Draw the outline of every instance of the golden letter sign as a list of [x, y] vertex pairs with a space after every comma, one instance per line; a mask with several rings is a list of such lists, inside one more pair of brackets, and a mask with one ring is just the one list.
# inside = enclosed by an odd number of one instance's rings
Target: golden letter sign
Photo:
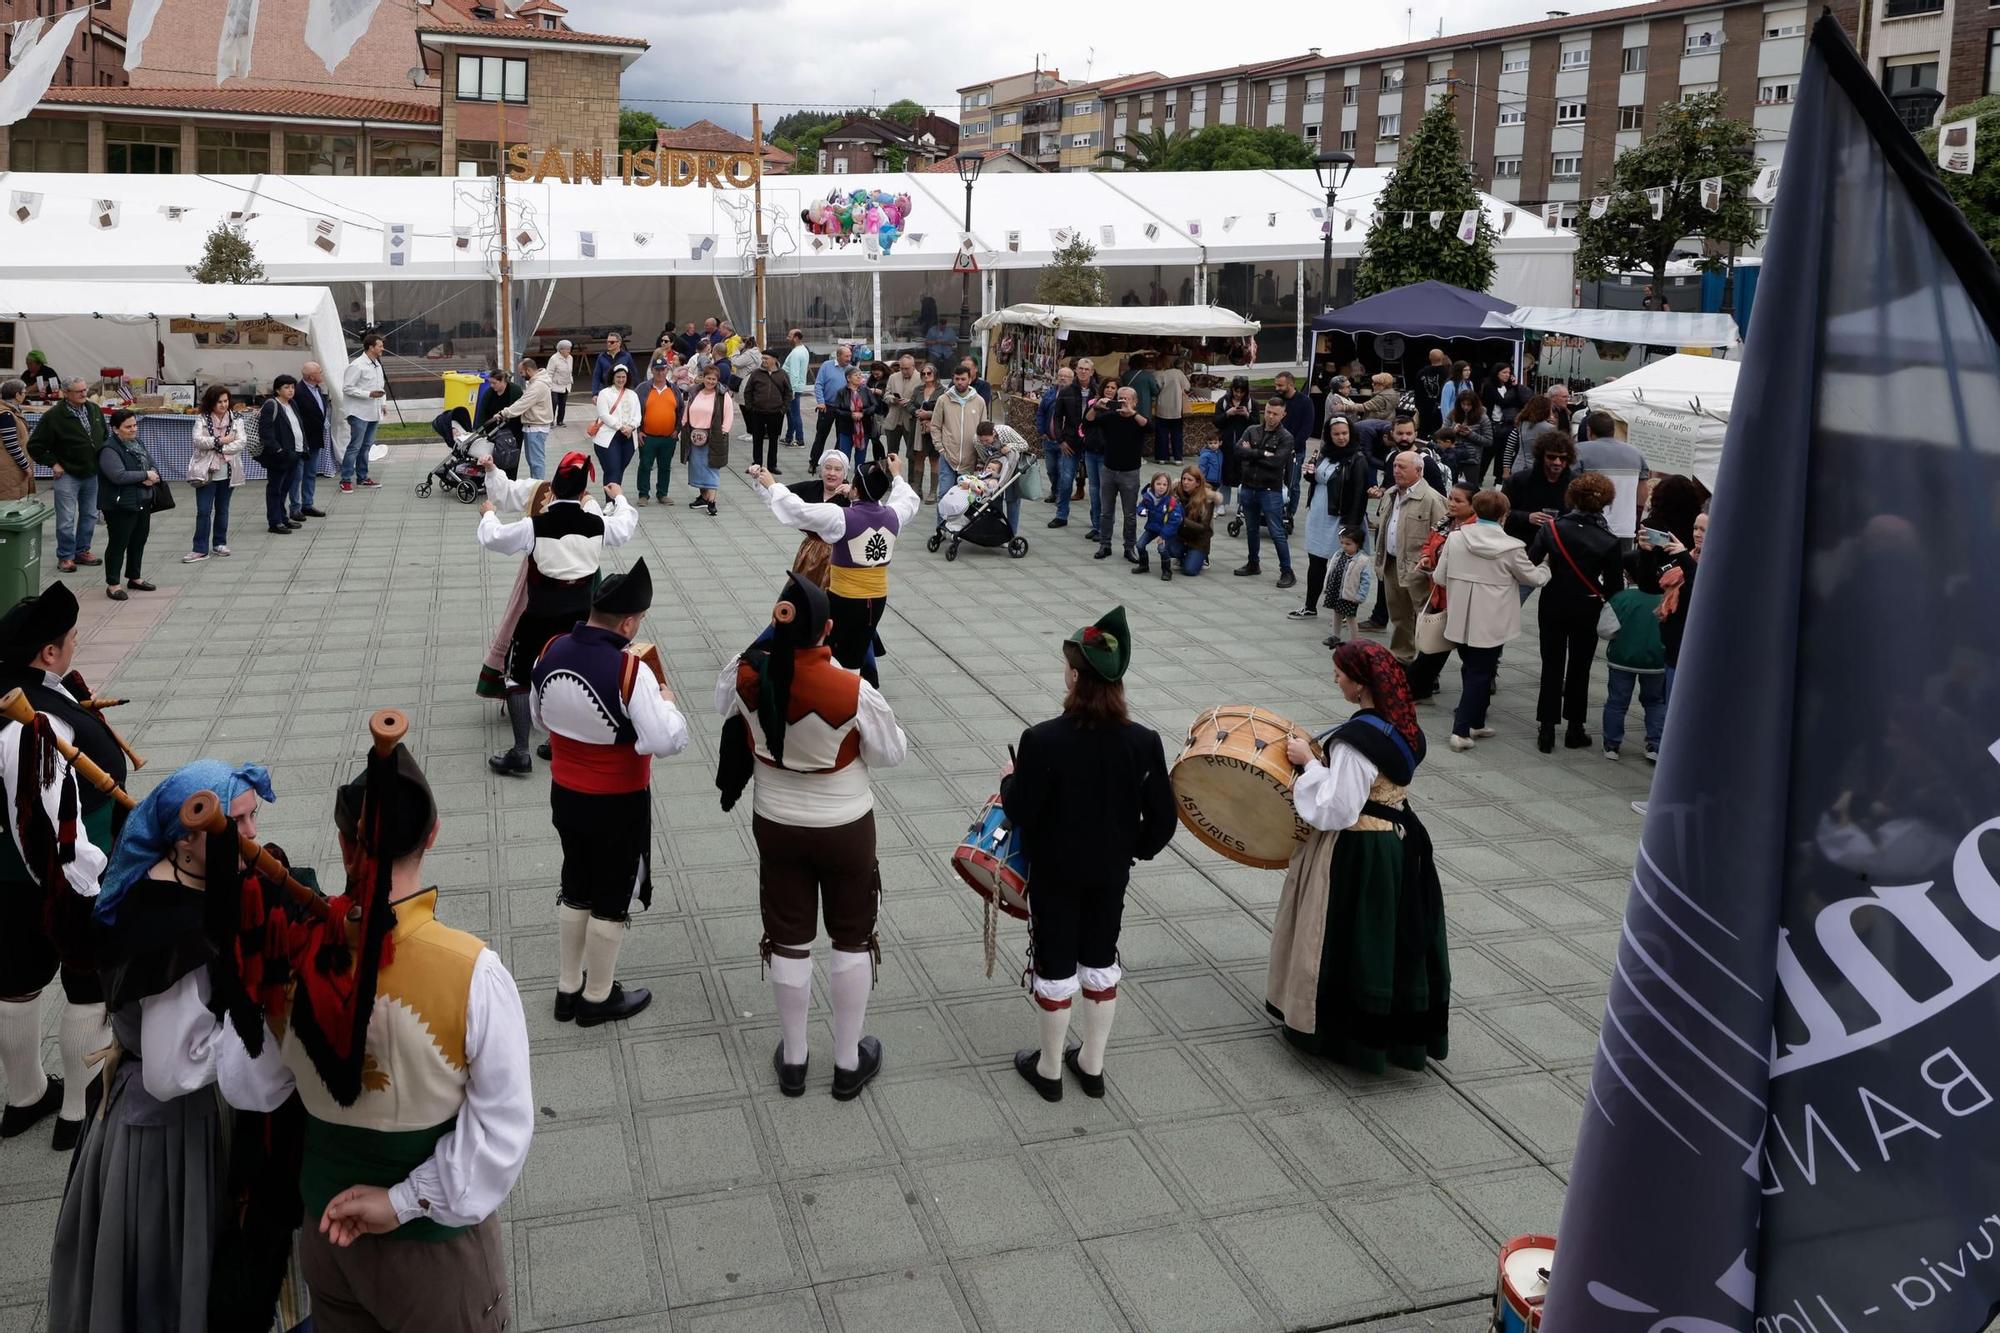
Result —
[[[620, 152], [616, 177], [626, 185], [649, 186], [656, 185], [749, 189], [761, 176], [761, 162], [755, 154], [646, 150]], [[507, 149], [507, 175], [511, 181], [540, 183], [551, 178], [567, 183], [604, 183], [606, 166], [603, 149], [563, 151], [552, 146], [538, 150], [528, 144], [512, 144]]]

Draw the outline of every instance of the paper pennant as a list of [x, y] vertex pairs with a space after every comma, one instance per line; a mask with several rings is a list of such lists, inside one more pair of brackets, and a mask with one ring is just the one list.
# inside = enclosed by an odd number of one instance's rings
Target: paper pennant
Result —
[[1429, 224], [1432, 230], [1440, 230], [1445, 213], [1441, 210], [1432, 210], [1428, 216]]
[[24, 223], [31, 221], [40, 214], [44, 196], [38, 192], [12, 191], [10, 197], [9, 213], [17, 222]]
[[1958, 174], [1971, 174], [1975, 168], [1977, 119], [1967, 118], [1942, 125], [1939, 129], [1938, 146], [1938, 164], [1941, 169]]
[[1645, 193], [1650, 206], [1653, 220], [1658, 221], [1663, 219], [1666, 188], [1657, 186], [1647, 189]]
[[632, 237], [634, 245], [640, 248], [646, 248], [651, 244], [654, 238], [654, 232], [633, 232]]
[[1356, 217], [1355, 213], [1350, 212], [1346, 214], [1342, 230], [1344, 232], [1351, 231], [1355, 225]]
[[1192, 219], [1187, 222], [1186, 230], [1191, 237], [1199, 238], [1202, 233], [1200, 220]]
[[1467, 244], [1473, 244], [1478, 238], [1480, 215], [1480, 209], [1469, 209], [1462, 212], [1460, 216], [1457, 231], [1458, 239]]
[[1721, 175], [1702, 179], [1700, 183], [1700, 201], [1705, 210], [1712, 212], [1719, 211], [1722, 204], [1724, 179]]
[[453, 226], [454, 249], [463, 252], [469, 252], [472, 247], [472, 228], [468, 226]]
[[595, 231], [587, 230], [578, 232], [578, 253], [580, 258], [589, 259], [597, 257], [597, 248]]
[[1099, 228], [1101, 244], [1107, 248], [1115, 245], [1115, 227], [1106, 223]]
[[1415, 215], [1413, 211], [1404, 211], [1402, 215], [1402, 229], [1409, 230], [1413, 228]]
[[336, 219], [321, 216], [308, 219], [308, 237], [310, 245], [327, 255], [337, 254], [342, 234], [342, 223]]
[[169, 205], [164, 204], [159, 206], [158, 213], [169, 221], [177, 222], [183, 220], [190, 210], [185, 206]]
[[1503, 236], [1509, 233], [1516, 217], [1516, 210], [1509, 208], [1503, 208], [1500, 219], [1499, 232]]
[[1544, 225], [1554, 230], [1560, 226], [1561, 212], [1561, 203], [1544, 203], [1541, 214]]
[[384, 249], [385, 261], [390, 268], [407, 267], [414, 240], [414, 225], [406, 222], [391, 222], [384, 226]]
[[1769, 204], [1774, 201], [1779, 187], [1780, 167], [1776, 165], [1765, 165], [1760, 171], [1753, 184], [1750, 193], [1759, 204]]
[[112, 199], [97, 199], [93, 201], [90, 214], [92, 225], [98, 229], [105, 230], [115, 229], [119, 223], [121, 208], [119, 201]]
[[1229, 215], [1224, 217], [1223, 222], [1223, 230], [1226, 232], [1230, 231], [1238, 220], [1238, 215]]
[[1592, 198], [1589, 208], [1589, 217], [1594, 220], [1602, 218], [1607, 211], [1610, 200], [1610, 195], [1600, 195]]

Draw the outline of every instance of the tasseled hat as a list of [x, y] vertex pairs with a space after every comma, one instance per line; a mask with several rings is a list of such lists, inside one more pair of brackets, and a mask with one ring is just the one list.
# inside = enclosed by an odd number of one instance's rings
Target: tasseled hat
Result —
[[[422, 848], [438, 818], [434, 796], [422, 769], [405, 745], [398, 744], [393, 754], [394, 774], [393, 796], [385, 805], [381, 836], [384, 846], [373, 850], [392, 863]], [[368, 774], [365, 768], [348, 783], [336, 789], [334, 815], [338, 832], [350, 841], [359, 842], [366, 836], [362, 821]]]
[[1076, 649], [1073, 659], [1080, 670], [1106, 683], [1115, 683], [1121, 680], [1129, 665], [1131, 654], [1131, 635], [1122, 604], [1106, 614], [1093, 624], [1075, 631], [1065, 642]]
[[859, 478], [859, 486], [862, 494], [866, 500], [879, 502], [887, 496], [893, 488], [894, 478], [880, 463], [873, 463], [863, 470]]
[[625, 616], [641, 614], [650, 609], [653, 593], [652, 581], [645, 560], [641, 557], [626, 573], [605, 577], [592, 598], [592, 611], [609, 616]]
[[57, 582], [40, 594], [24, 597], [0, 616], [0, 663], [16, 666], [24, 665], [50, 644], [59, 643], [78, 622], [79, 604], [67, 585]]
[[830, 615], [827, 592], [794, 571], [787, 574], [787, 583], [773, 609], [770, 650], [756, 658], [758, 673], [758, 719], [771, 759], [782, 769], [790, 708], [790, 694], [797, 654], [821, 644]]
[[550, 486], [555, 496], [560, 499], [575, 499], [581, 496], [594, 476], [594, 465], [586, 454], [574, 451], [564, 455], [558, 464]]

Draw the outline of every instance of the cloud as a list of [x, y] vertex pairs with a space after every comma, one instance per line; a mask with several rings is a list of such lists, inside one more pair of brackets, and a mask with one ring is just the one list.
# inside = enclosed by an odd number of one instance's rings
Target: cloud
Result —
[[[766, 124], [803, 105], [834, 111], [913, 98], [956, 120], [958, 87], [1043, 66], [1076, 80], [1155, 70], [1171, 75], [1299, 54], [1316, 44], [1330, 57], [1436, 35], [1442, 18], [1446, 35], [1539, 20], [1549, 12], [1534, 0], [1420, 0], [1406, 19], [1402, 8], [1351, 4], [1299, 6], [1295, 0], [1233, 0], [1222, 23], [1209, 0], [1153, 0], [1140, 22], [1086, 23], [1071, 0], [1016, 0], [1004, 5], [966, 7], [947, 18], [896, 17], [895, 11], [856, 9], [809, 0], [756, 0], [663, 13], [625, 0], [567, 0], [571, 25], [579, 30], [647, 37], [655, 46], [623, 75], [621, 99], [675, 125], [706, 118], [745, 134], [750, 128], [750, 101], [761, 101]], [[1574, 13], [1613, 7], [1623, 0], [1576, 0]]]

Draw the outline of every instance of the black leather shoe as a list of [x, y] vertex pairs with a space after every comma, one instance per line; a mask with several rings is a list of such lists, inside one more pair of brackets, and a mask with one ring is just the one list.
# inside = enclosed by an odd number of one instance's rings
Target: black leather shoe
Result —
[[[784, 1048], [781, 1040], [773, 1056], [773, 1066], [777, 1073], [781, 1093], [787, 1097], [795, 1098], [804, 1095], [809, 1059], [794, 1065], [786, 1064], [783, 1059]], [[879, 1064], [879, 1042], [876, 1047]], [[837, 1080], [840, 1074], [836, 1071]]]
[[1254, 577], [1260, 575], [1261, 571], [1260, 567], [1254, 564], [1248, 564], [1233, 571], [1233, 575], [1239, 577]]
[[636, 987], [628, 991], [615, 981], [605, 1000], [594, 1002], [580, 997], [576, 1006], [574, 1022], [579, 1027], [589, 1027], [630, 1018], [647, 1008], [652, 1000], [650, 989]]
[[1064, 1056], [1064, 1063], [1067, 1068], [1077, 1079], [1081, 1088], [1085, 1095], [1094, 1099], [1102, 1099], [1105, 1094], [1105, 1079], [1102, 1072], [1096, 1075], [1090, 1075], [1081, 1070], [1079, 1063], [1080, 1046], [1066, 1049]]
[[1093, 528], [1086, 535], [1086, 540], [1095, 542], [1101, 540], [1099, 532]]
[[536, 750], [536, 755], [546, 762], [552, 760], [552, 752], [550, 743], [545, 741], [537, 745]]
[[69, 1120], [58, 1117], [55, 1122], [51, 1143], [52, 1150], [58, 1152], [69, 1152], [74, 1150], [82, 1135], [84, 1124], [83, 1119]]
[[555, 995], [553, 1010], [553, 1018], [560, 1023], [573, 1021], [582, 991], [566, 992], [559, 989]]
[[1014, 1066], [1018, 1074], [1034, 1088], [1043, 1100], [1052, 1103], [1061, 1102], [1063, 1094], [1063, 1086], [1060, 1078], [1046, 1080], [1038, 1073], [1040, 1049], [1030, 1048], [1018, 1051], [1014, 1058]]
[[326, 513], [313, 506], [308, 505], [300, 511], [306, 518], [322, 518], [326, 517]]
[[1537, 749], [1545, 755], [1553, 752], [1555, 740], [1555, 728], [1551, 725], [1543, 725], [1538, 729], [1537, 744]]
[[1057, 518], [1049, 521], [1046, 526], [1051, 529], [1057, 529], [1066, 527], [1068, 520], [1063, 518]]
[[1590, 747], [1593, 743], [1590, 734], [1581, 727], [1574, 726], [1567, 728], [1564, 740], [1565, 749], [1582, 749]]
[[64, 1086], [61, 1078], [52, 1075], [47, 1077], [47, 1086], [44, 1094], [38, 1101], [24, 1106], [8, 1106], [0, 1116], [0, 1139], [15, 1137], [31, 1128], [42, 1119], [54, 1113], [59, 1109], [64, 1093]]
[[272, 525], [268, 527], [269, 534], [277, 535], [291, 535], [294, 530], [290, 525]]
[[[832, 1095], [836, 1100], [845, 1101], [854, 1099], [880, 1070], [882, 1059], [882, 1044], [875, 1036], [864, 1036], [859, 1039], [857, 1068], [852, 1071], [835, 1068], [832, 1086]], [[803, 1079], [803, 1065], [799, 1076]]]
[[1289, 570], [1284, 570], [1280, 575], [1275, 585], [1278, 590], [1285, 590], [1297, 585], [1297, 580], [1295, 574]]
[[533, 771], [533, 761], [527, 756], [511, 750], [488, 757], [488, 763], [490, 770], [502, 775], [524, 777]]
[[303, 526], [305, 519], [303, 512], [293, 512], [288, 517], [288, 522], [294, 526]]
[[1107, 559], [1111, 554], [1111, 548], [1107, 545], [1101, 545], [1094, 555], [1092, 559], [1101, 560]]

